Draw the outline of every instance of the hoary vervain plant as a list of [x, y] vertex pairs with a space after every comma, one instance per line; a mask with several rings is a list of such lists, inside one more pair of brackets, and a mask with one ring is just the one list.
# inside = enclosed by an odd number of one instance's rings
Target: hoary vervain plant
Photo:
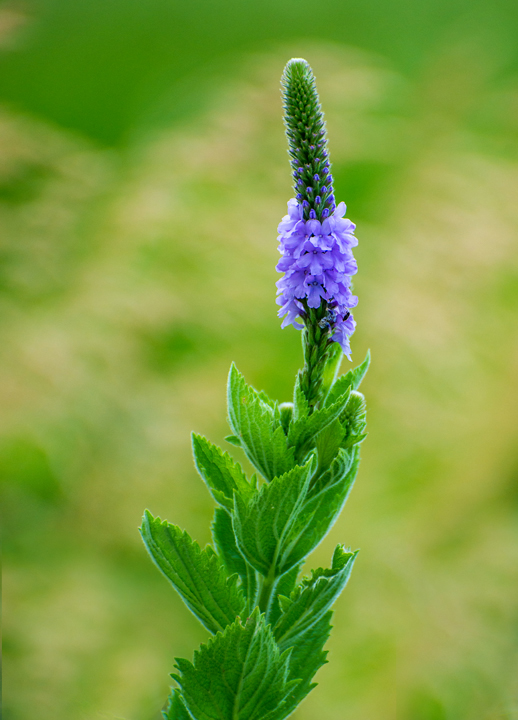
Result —
[[249, 385], [233, 364], [228, 378], [228, 419], [232, 434], [225, 440], [242, 450], [257, 472], [249, 479], [231, 456], [201, 436], [192, 434], [194, 462], [217, 506], [212, 526], [213, 544], [202, 549], [185, 531], [146, 512], [140, 531], [151, 557], [212, 637], [195, 652], [193, 662], [177, 658], [175, 685], [164, 717], [168, 720], [284, 720], [313, 688], [315, 672], [326, 662], [325, 644], [331, 629], [331, 607], [348, 581], [357, 553], [337, 545], [329, 568], [313, 570], [310, 576], [298, 579], [306, 556], [321, 542], [338, 517], [356, 478], [359, 460], [359, 446], [365, 435], [365, 401], [358, 388], [368, 368], [369, 357], [358, 367], [338, 377], [339, 366], [344, 353], [350, 358], [349, 338], [356, 327], [350, 311], [358, 301], [350, 291], [351, 276], [358, 269], [351, 250], [357, 243], [352, 222], [344, 218], [345, 204], [336, 205], [323, 117], [311, 68], [305, 60], [293, 59], [287, 64], [282, 80], [286, 129], [296, 197], [288, 202], [288, 214], [279, 225], [279, 247], [282, 257], [276, 269], [285, 274], [278, 282], [279, 316], [302, 331], [304, 365], [296, 379], [292, 402], [279, 404]]

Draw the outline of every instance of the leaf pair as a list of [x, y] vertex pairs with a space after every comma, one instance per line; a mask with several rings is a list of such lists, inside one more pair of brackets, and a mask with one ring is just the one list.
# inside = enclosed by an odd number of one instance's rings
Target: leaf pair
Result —
[[[181, 697], [176, 698], [177, 713], [168, 715], [171, 719], [180, 720], [192, 717], [199, 720], [283, 720], [287, 715], [287, 701], [301, 680], [289, 678], [290, 650], [280, 652], [270, 626], [266, 624], [264, 617], [257, 608], [243, 623], [239, 618], [222, 632], [212, 638], [194, 653], [194, 663], [181, 659], [177, 659], [178, 674], [173, 675], [181, 689]], [[190, 715], [181, 715], [186, 709]]]
[[356, 447], [349, 451], [341, 450], [323, 477], [320, 489], [312, 492], [311, 483], [316, 467], [314, 455], [301, 467], [297, 466], [287, 473], [266, 484], [247, 503], [236, 495], [233, 523], [237, 546], [250, 565], [264, 576], [280, 577], [296, 565], [319, 544], [332, 526], [344, 503], [355, 479], [360, 455]]
[[294, 448], [295, 459], [299, 461], [303, 460], [311, 448], [315, 446], [316, 440], [321, 433], [344, 413], [349, 402], [350, 388], [346, 389], [333, 403], [316, 410], [310, 414], [308, 405], [299, 383], [298, 378], [294, 395], [294, 407], [293, 418], [288, 430], [288, 445]]
[[244, 623], [239, 618], [195, 652], [193, 664], [183, 659], [176, 659], [180, 675], [173, 675], [181, 689], [174, 691], [166, 718], [172, 720], [279, 720], [287, 718], [314, 686], [312, 680], [317, 670], [325, 663], [326, 653], [322, 650], [331, 629], [329, 608], [339, 595], [349, 578], [356, 555], [339, 545], [335, 550], [331, 569], [313, 571], [311, 578], [305, 578], [291, 594], [291, 598], [282, 598], [283, 613], [272, 630], [257, 608]]

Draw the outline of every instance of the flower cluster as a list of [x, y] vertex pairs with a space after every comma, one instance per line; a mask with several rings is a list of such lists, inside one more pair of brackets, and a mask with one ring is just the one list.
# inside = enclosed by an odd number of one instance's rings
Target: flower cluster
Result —
[[358, 269], [351, 250], [359, 243], [354, 236], [355, 225], [344, 217], [347, 208], [342, 201], [331, 215], [326, 207], [322, 213], [322, 221], [317, 220], [315, 211], [311, 209], [309, 219], [304, 220], [304, 206], [292, 198], [288, 203], [288, 212], [279, 225], [279, 247], [282, 257], [277, 266], [277, 270], [286, 274], [277, 282], [278, 292], [279, 316], [284, 318], [282, 327], [292, 324], [297, 328], [304, 327], [296, 321], [299, 316], [305, 317], [307, 308], [319, 308], [323, 300], [327, 303], [327, 313], [321, 322], [332, 331], [332, 340], [339, 343], [345, 355], [350, 356], [349, 338], [354, 331], [356, 325], [350, 311], [358, 302], [357, 297], [352, 295], [350, 287], [351, 277]]

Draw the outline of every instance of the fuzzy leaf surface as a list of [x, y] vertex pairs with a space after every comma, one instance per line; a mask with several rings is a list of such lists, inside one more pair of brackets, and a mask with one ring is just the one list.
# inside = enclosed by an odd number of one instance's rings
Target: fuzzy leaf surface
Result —
[[223, 629], [242, 613], [245, 606], [245, 600], [242, 592], [237, 586], [237, 575], [227, 578], [223, 564], [210, 545], [203, 549], [178, 527], [154, 517], [146, 510], [142, 523], [141, 532], [145, 544], [154, 562], [175, 588], [189, 608], [209, 631], [213, 633]]
[[350, 390], [348, 390], [331, 405], [327, 406], [315, 411], [310, 415], [293, 421], [290, 426], [288, 436], [288, 445], [295, 447], [295, 458], [302, 459], [314, 443], [315, 437], [329, 425], [339, 418], [344, 411], [348, 403]]
[[336, 419], [320, 432], [317, 436], [315, 442], [318, 460], [317, 476], [319, 476], [329, 469], [332, 462], [335, 458], [345, 436], [345, 431], [339, 419]]
[[224, 563], [229, 575], [237, 573], [241, 580], [241, 588], [246, 598], [250, 602], [254, 599], [257, 583], [256, 572], [252, 566], [247, 562], [237, 547], [230, 515], [223, 508], [216, 508], [212, 529], [213, 538], [217, 551]]
[[310, 411], [310, 407], [305, 395], [301, 387], [299, 374], [297, 376], [294, 391], [293, 414], [293, 421], [297, 421], [308, 417]]
[[323, 375], [322, 390], [322, 397], [325, 401], [330, 389], [334, 383], [336, 381], [342, 360], [344, 356], [341, 347], [337, 342], [331, 344], [328, 350], [328, 358], [326, 362]]
[[303, 467], [297, 466], [288, 472], [274, 479], [268, 484], [264, 484], [257, 494], [247, 504], [236, 494], [233, 518], [233, 524], [237, 545], [249, 564], [265, 576], [274, 568], [276, 577], [284, 574], [300, 561], [302, 557], [287, 561], [285, 550], [304, 504], [316, 465], [315, 458], [311, 457]]
[[297, 578], [302, 568], [303, 563], [301, 562], [286, 573], [280, 578], [275, 588], [274, 598], [277, 599], [272, 604], [268, 614], [268, 622], [274, 627], [276, 622], [281, 614], [281, 606], [282, 598], [287, 596], [289, 597], [295, 588]]
[[238, 438], [247, 457], [266, 479], [270, 480], [285, 473], [294, 466], [294, 450], [288, 447], [285, 434], [281, 423], [280, 412], [276, 404], [266, 400], [264, 394], [258, 392], [246, 383], [243, 377], [233, 363], [229, 375], [227, 396], [229, 423], [234, 436]]
[[192, 433], [192, 440], [193, 453], [196, 467], [200, 475], [205, 482], [215, 501], [229, 510], [233, 510], [233, 497], [234, 491], [245, 498], [252, 496], [253, 490], [239, 464], [234, 461], [228, 454], [202, 436]]
[[[289, 680], [296, 679], [300, 681], [293, 689], [287, 699], [283, 717], [287, 718], [318, 683], [312, 682], [317, 671], [327, 662], [326, 658], [327, 654], [323, 649], [331, 630], [332, 611], [328, 611], [320, 620], [305, 632], [303, 640], [295, 645], [291, 651], [290, 661]], [[280, 648], [285, 652], [289, 650], [287, 646], [281, 645]]]
[[359, 450], [356, 446], [348, 450], [340, 449], [337, 456], [326, 473], [321, 477], [304, 502], [302, 509], [298, 512], [295, 523], [291, 526], [289, 537], [283, 546], [282, 554], [279, 559], [279, 564], [291, 567], [302, 559], [318, 545], [330, 530], [341, 511], [355, 480], [359, 462]]
[[352, 390], [357, 390], [366, 374], [370, 364], [370, 351], [368, 351], [365, 360], [357, 367], [349, 371], [345, 374], [341, 376], [335, 381], [330, 390], [325, 402], [326, 407], [332, 404], [349, 388]]
[[331, 607], [344, 588], [350, 576], [357, 552], [351, 552], [338, 545], [334, 553], [331, 568], [314, 570], [310, 578], [305, 578], [290, 596], [290, 603], [275, 625], [274, 634], [278, 643], [284, 647], [290, 646], [305, 642], [305, 637], [311, 628], [318, 623]]
[[244, 624], [238, 619], [223, 632], [213, 637], [194, 654], [194, 663], [177, 658], [177, 665], [180, 675], [173, 675], [179, 684], [187, 709], [196, 720], [280, 720], [286, 716], [283, 711], [286, 704], [286, 699], [298, 684], [297, 680], [288, 680], [290, 652], [281, 654], [275, 641], [271, 630], [257, 608]]
[[350, 401], [340, 419], [345, 431], [344, 441], [342, 443], [342, 447], [349, 447], [362, 441], [366, 436], [365, 430], [367, 422], [366, 417], [366, 406], [365, 399], [362, 393], [354, 391], [351, 394]]
[[171, 694], [167, 711], [162, 713], [165, 720], [192, 720], [192, 717], [186, 708], [179, 690], [175, 689]]

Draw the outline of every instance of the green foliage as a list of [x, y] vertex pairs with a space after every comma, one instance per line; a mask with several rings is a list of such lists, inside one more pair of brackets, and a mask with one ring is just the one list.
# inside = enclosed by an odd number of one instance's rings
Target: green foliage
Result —
[[196, 467], [216, 502], [230, 510], [233, 508], [233, 495], [234, 491], [245, 498], [250, 498], [254, 492], [239, 464], [234, 462], [230, 456], [201, 436], [193, 433], [192, 437], [193, 453]]
[[268, 484], [264, 485], [247, 505], [237, 495], [233, 523], [237, 544], [243, 555], [253, 567], [265, 576], [269, 575], [271, 571], [279, 578], [303, 558], [293, 555], [292, 548], [295, 528], [304, 506], [316, 464], [313, 457], [302, 467], [298, 466]]
[[325, 403], [327, 405], [333, 404], [339, 397], [350, 389], [353, 390], [357, 390], [366, 374], [370, 364], [370, 351], [368, 351], [365, 359], [362, 364], [355, 368], [350, 370], [345, 374], [336, 380], [332, 386], [326, 398]]
[[237, 575], [227, 576], [223, 564], [210, 546], [202, 550], [198, 544], [176, 526], [154, 517], [146, 510], [142, 524], [141, 533], [147, 549], [155, 563], [175, 588], [189, 608], [198, 618], [208, 630], [214, 633], [224, 628], [240, 614], [244, 608], [245, 603], [243, 595], [237, 585]]
[[304, 637], [304, 642], [296, 644], [292, 648], [290, 659], [290, 679], [295, 678], [300, 679], [300, 684], [296, 686], [287, 701], [287, 715], [291, 713], [317, 684], [312, 681], [319, 668], [325, 664], [327, 653], [323, 649], [331, 631], [331, 622], [332, 612], [328, 611], [319, 622], [310, 628]]
[[310, 631], [313, 626], [318, 624], [344, 588], [350, 576], [353, 564], [357, 554], [346, 550], [342, 546], [338, 545], [333, 556], [331, 569], [320, 569], [312, 571], [312, 576], [303, 580], [292, 593], [290, 598], [285, 598], [283, 612], [275, 626], [274, 633], [276, 639], [280, 646], [285, 647], [304, 643], [306, 634]]
[[291, 423], [288, 435], [288, 444], [295, 448], [295, 458], [298, 460], [303, 459], [314, 443], [313, 442], [319, 433], [344, 413], [349, 400], [350, 391], [348, 388], [333, 404], [315, 411], [310, 415], [306, 414]]
[[297, 679], [288, 680], [290, 651], [280, 652], [270, 627], [257, 608], [243, 624], [239, 618], [222, 632], [212, 638], [195, 653], [193, 663], [183, 659], [177, 659], [178, 675], [173, 675], [180, 686], [185, 703], [192, 716], [198, 720], [280, 720], [286, 716], [284, 709], [288, 697], [298, 683]]
[[184, 701], [178, 688], [171, 693], [168, 706], [167, 711], [163, 713], [164, 720], [192, 720], [192, 717], [186, 709]]
[[250, 605], [255, 596], [257, 585], [257, 580], [255, 568], [247, 562], [237, 547], [231, 516], [221, 508], [216, 508], [214, 520], [212, 526], [212, 532], [215, 545], [218, 552], [225, 565], [229, 575], [238, 574], [241, 580], [241, 587]]
[[353, 390], [350, 397], [350, 401], [340, 419], [345, 431], [345, 437], [341, 447], [350, 447], [362, 441], [366, 436], [365, 432], [366, 424], [366, 405], [364, 395]]
[[338, 517], [355, 480], [359, 462], [359, 444], [365, 435], [365, 400], [357, 389], [368, 367], [369, 357], [359, 367], [336, 380], [340, 356], [337, 352], [331, 354], [326, 401], [321, 407], [310, 405], [298, 375], [292, 403], [278, 404], [248, 385], [233, 364], [228, 380], [228, 417], [233, 435], [226, 439], [242, 450], [264, 478], [259, 484], [255, 474], [249, 482], [240, 465], [226, 453], [198, 434], [192, 436], [195, 465], [217, 504], [212, 527], [214, 546], [203, 549], [179, 528], [145, 513], [141, 533], [153, 560], [170, 581], [191, 610], [214, 636], [194, 654], [194, 662], [177, 659], [178, 675], [173, 675], [180, 687], [172, 692], [165, 720], [284, 720], [314, 687], [314, 675], [326, 661], [325, 644], [331, 629], [331, 607], [348, 581], [357, 554], [338, 544], [330, 568], [314, 570], [310, 576], [296, 583], [305, 558], [321, 542]]
[[252, 463], [267, 480], [271, 480], [275, 477], [282, 475], [294, 466], [294, 450], [288, 447], [285, 434], [282, 427], [280, 412], [276, 404], [267, 401], [264, 393], [259, 393], [251, 387], [247, 385], [243, 377], [232, 363], [228, 381], [228, 414], [230, 427], [240, 443], [248, 458]]

